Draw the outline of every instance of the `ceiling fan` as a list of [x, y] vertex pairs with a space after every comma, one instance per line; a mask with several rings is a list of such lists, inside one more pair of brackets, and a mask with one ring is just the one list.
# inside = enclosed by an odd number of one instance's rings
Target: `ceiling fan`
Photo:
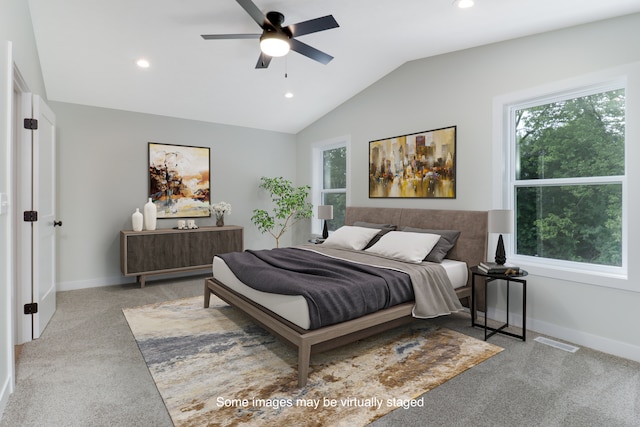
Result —
[[292, 50], [326, 65], [331, 61], [333, 57], [298, 40], [295, 37], [339, 27], [332, 15], [317, 18], [283, 27], [284, 17], [282, 13], [274, 11], [269, 12], [265, 15], [251, 0], [236, 0], [240, 5], [254, 20], [263, 30], [262, 34], [239, 34], [201, 35], [204, 40], [227, 39], [260, 39], [261, 52], [255, 68], [267, 68], [272, 58], [285, 55]]

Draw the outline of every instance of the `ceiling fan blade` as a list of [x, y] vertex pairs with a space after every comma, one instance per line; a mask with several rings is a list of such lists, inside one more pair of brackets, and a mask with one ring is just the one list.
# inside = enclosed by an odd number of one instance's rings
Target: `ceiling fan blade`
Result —
[[306, 44], [297, 40], [292, 38], [289, 42], [290, 42], [290, 48], [295, 51], [301, 54], [319, 62], [326, 65], [333, 59], [333, 57]]
[[259, 39], [261, 36], [261, 34], [215, 34], [211, 35], [201, 35], [202, 38], [206, 40], [223, 39]]
[[312, 33], [326, 30], [339, 27], [337, 22], [331, 14], [326, 16], [290, 25], [286, 28], [292, 33], [293, 37], [301, 36]]
[[261, 28], [267, 23], [272, 26], [271, 24], [263, 12], [250, 0], [236, 0], [239, 5], [246, 11]]
[[258, 60], [255, 67], [257, 69], [267, 69], [271, 61], [272, 57], [267, 55], [262, 52], [261, 52]]

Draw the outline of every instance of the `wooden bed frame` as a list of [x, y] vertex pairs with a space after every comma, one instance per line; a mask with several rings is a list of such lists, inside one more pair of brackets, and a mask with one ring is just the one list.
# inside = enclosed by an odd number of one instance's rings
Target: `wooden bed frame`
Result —
[[[379, 333], [416, 320], [412, 315], [413, 302], [399, 305], [349, 321], [313, 330], [303, 329], [230, 289], [214, 278], [206, 278], [204, 286], [204, 307], [209, 308], [211, 293], [248, 315], [264, 328], [298, 349], [298, 387], [305, 387], [308, 377], [311, 354], [323, 352]], [[486, 260], [488, 211], [463, 211], [386, 208], [347, 207], [345, 225], [351, 225], [357, 221], [398, 225], [398, 229], [407, 226], [429, 229], [461, 230], [461, 234], [456, 245], [448, 254], [448, 258], [463, 261], [470, 267]], [[471, 298], [471, 274], [465, 287], [457, 289], [456, 293], [461, 300]]]

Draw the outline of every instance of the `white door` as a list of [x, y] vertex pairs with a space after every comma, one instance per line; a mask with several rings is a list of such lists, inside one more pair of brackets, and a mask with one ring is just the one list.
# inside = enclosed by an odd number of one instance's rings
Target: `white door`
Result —
[[0, 385], [0, 406], [7, 401], [9, 395], [13, 392], [15, 381], [14, 359], [12, 334], [14, 313], [13, 309], [12, 290], [13, 274], [12, 255], [13, 251], [11, 234], [14, 218], [9, 209], [12, 177], [10, 176], [11, 166], [11, 132], [6, 132], [12, 127], [12, 115], [10, 106], [12, 78], [11, 68], [12, 62], [11, 43], [0, 38], [0, 127], [1, 131], [0, 136]]
[[57, 225], [62, 225], [55, 220], [55, 115], [39, 96], [33, 95], [32, 117], [37, 120], [37, 129], [32, 131], [32, 210], [37, 212], [37, 221], [32, 222], [32, 267], [32, 302], [37, 304], [37, 312], [26, 316], [32, 316], [32, 339], [39, 338], [56, 310], [56, 249], [55, 229]]
[[38, 129], [33, 132], [33, 180], [34, 184], [33, 193], [34, 208], [38, 213], [38, 221], [34, 223], [33, 242], [33, 269], [34, 273], [33, 288], [34, 302], [38, 302], [38, 311], [33, 318], [33, 339], [39, 338], [56, 310], [56, 261], [56, 248], [55, 229], [58, 224], [55, 215], [55, 184], [56, 180], [55, 167], [55, 115], [39, 96], [33, 95], [33, 116], [38, 122]]

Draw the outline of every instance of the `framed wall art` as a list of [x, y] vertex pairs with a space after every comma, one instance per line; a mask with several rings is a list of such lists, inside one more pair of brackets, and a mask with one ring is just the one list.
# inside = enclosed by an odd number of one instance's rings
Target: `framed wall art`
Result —
[[369, 198], [456, 198], [456, 126], [443, 128], [371, 141], [369, 145]]
[[148, 165], [149, 177], [149, 196], [157, 208], [157, 218], [210, 217], [210, 149], [206, 147], [200, 147], [164, 144], [149, 142], [148, 147], [149, 161]]

